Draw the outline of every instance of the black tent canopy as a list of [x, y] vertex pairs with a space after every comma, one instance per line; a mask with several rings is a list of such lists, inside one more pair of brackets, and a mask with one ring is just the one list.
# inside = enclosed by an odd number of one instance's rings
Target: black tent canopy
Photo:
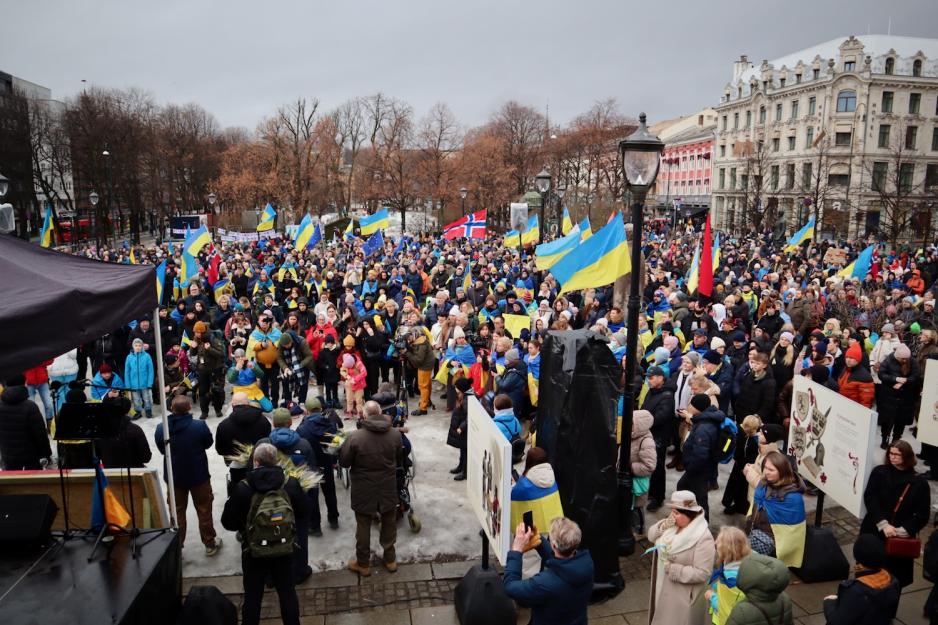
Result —
[[150, 265], [125, 265], [108, 263], [46, 249], [11, 236], [0, 236], [0, 381], [103, 335], [135, 319], [151, 315], [157, 306], [154, 267]]

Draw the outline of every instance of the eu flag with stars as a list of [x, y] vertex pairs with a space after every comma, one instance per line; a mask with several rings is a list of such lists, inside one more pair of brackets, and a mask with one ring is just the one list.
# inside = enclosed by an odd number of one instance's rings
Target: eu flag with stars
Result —
[[362, 248], [366, 258], [372, 255], [383, 248], [384, 242], [381, 230], [377, 230], [372, 236], [367, 239]]

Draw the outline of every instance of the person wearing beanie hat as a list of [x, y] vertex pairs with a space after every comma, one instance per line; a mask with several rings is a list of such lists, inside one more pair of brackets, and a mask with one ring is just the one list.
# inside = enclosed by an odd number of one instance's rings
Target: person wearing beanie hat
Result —
[[[197, 385], [201, 419], [207, 419], [210, 404], [214, 407], [216, 417], [220, 418], [225, 398], [224, 381], [224, 359], [225, 351], [222, 343], [208, 328], [207, 324], [201, 321], [194, 324], [188, 351], [189, 359], [197, 373]], [[271, 345], [272, 352], [276, 355], [276, 345]]]
[[703, 507], [706, 518], [709, 519], [708, 493], [712, 474], [716, 471], [720, 457], [712, 452], [719, 439], [719, 430], [726, 418], [725, 413], [712, 406], [710, 396], [703, 393], [693, 395], [685, 413], [690, 417], [691, 429], [682, 447], [682, 460], [685, 470], [676, 486], [676, 490], [687, 490], [693, 492], [698, 503]]
[[342, 355], [340, 375], [344, 385], [346, 401], [345, 417], [349, 419], [363, 416], [364, 392], [367, 385], [367, 370], [362, 362], [350, 353], [346, 353]]
[[878, 374], [881, 381], [879, 397], [877, 399], [878, 421], [882, 434], [881, 449], [887, 449], [889, 441], [900, 439], [906, 426], [911, 424], [913, 417], [916, 413], [915, 407], [920, 395], [921, 374], [916, 359], [911, 357], [911, 351], [906, 344], [900, 343], [892, 354], [885, 359], [879, 369]]
[[665, 370], [665, 377], [669, 377], [670, 373], [669, 369], [670, 351], [664, 347], [659, 347], [654, 350], [652, 359], [654, 364], [655, 365]]
[[876, 395], [875, 383], [871, 373], [863, 364], [863, 351], [860, 342], [854, 342], [847, 350], [844, 356], [845, 367], [837, 381], [840, 394], [868, 408], [872, 408]]
[[277, 347], [282, 389], [282, 400], [284, 404], [289, 404], [294, 401], [298, 403], [304, 402], [308, 394], [310, 372], [315, 366], [314, 356], [306, 340], [292, 331], [287, 331], [282, 334]]
[[111, 366], [106, 362], [101, 364], [98, 371], [92, 379], [91, 390], [91, 397], [96, 400], [100, 401], [109, 396], [114, 397], [118, 396], [125, 387], [125, 385], [119, 374], [113, 371]]
[[513, 412], [518, 421], [524, 421], [527, 417], [526, 407], [527, 403], [528, 381], [528, 368], [522, 360], [518, 349], [512, 347], [505, 352], [505, 364], [504, 369], [500, 375], [496, 375], [495, 382], [495, 394], [506, 394], [511, 399]]
[[469, 396], [474, 396], [471, 379], [465, 377], [460, 377], [453, 383], [456, 393], [456, 397], [447, 436], [447, 445], [457, 448], [459, 452], [457, 465], [449, 472], [454, 475], [454, 481], [461, 481], [466, 479], [468, 412]]
[[854, 578], [841, 582], [836, 594], [825, 597], [823, 607], [827, 623], [838, 624], [858, 623], [887, 625], [892, 623], [897, 611], [901, 595], [901, 587], [898, 580], [887, 570], [883, 569], [886, 559], [884, 543], [873, 534], [860, 534], [853, 546], [855, 564], [854, 571]]
[[710, 364], [714, 365], [718, 365], [722, 364], [723, 360], [722, 355], [718, 352], [712, 349], [710, 349], [704, 353], [702, 358], [704, 362]]
[[313, 454], [315, 466], [319, 467], [322, 478], [318, 488], [308, 491], [310, 506], [309, 534], [314, 537], [322, 537], [321, 514], [318, 491], [321, 491], [326, 505], [329, 526], [333, 529], [339, 529], [339, 514], [335, 486], [335, 471], [329, 469], [335, 464], [335, 456], [326, 451], [343, 426], [342, 420], [332, 411], [324, 412], [323, 408], [326, 404], [324, 397], [311, 397], [306, 400], [305, 405], [307, 414], [297, 426], [296, 433], [310, 444]]
[[256, 327], [251, 331], [246, 348], [247, 357], [255, 362], [258, 366], [258, 380], [263, 394], [270, 399], [274, 406], [279, 405], [280, 393], [280, 369], [277, 362], [278, 352], [278, 343], [282, 334], [279, 328], [275, 326], [273, 313], [265, 309], [258, 318]]
[[726, 354], [725, 353], [726, 343], [721, 337], [715, 336], [710, 340], [710, 350], [716, 351], [722, 355]]
[[16, 375], [4, 380], [4, 389], [0, 397], [0, 464], [4, 470], [42, 470], [42, 459], [51, 459], [52, 453], [46, 423], [36, 403], [30, 400], [25, 375]]
[[667, 385], [668, 376], [662, 366], [652, 366], [648, 368], [646, 381], [648, 389], [641, 404], [641, 409], [652, 414], [653, 420], [649, 430], [655, 442], [657, 454], [657, 461], [649, 481], [647, 510], [654, 511], [660, 508], [663, 503], [666, 493], [665, 459], [668, 446], [674, 437], [675, 411], [675, 392]]
[[734, 395], [732, 404], [735, 415], [758, 415], [763, 422], [770, 422], [776, 419], [777, 403], [776, 383], [770, 365], [769, 355], [759, 352], [749, 355], [748, 370], [736, 376], [735, 382], [738, 386], [738, 391]]
[[144, 414], [148, 418], [152, 418], [152, 390], [154, 379], [154, 369], [152, 357], [144, 349], [144, 343], [142, 339], [137, 338], [132, 341], [132, 350], [125, 359], [124, 380], [130, 391], [134, 409], [138, 415]]

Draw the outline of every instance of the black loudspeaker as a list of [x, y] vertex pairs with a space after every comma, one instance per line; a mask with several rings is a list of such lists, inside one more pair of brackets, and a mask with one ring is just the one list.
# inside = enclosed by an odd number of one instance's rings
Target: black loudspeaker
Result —
[[454, 592], [456, 617], [461, 625], [515, 625], [517, 618], [514, 602], [506, 595], [501, 577], [493, 568], [483, 569], [479, 566], [473, 566], [457, 585]]
[[811, 583], [846, 580], [849, 575], [850, 566], [848, 561], [830, 528], [809, 525], [806, 529], [806, 536], [802, 566], [791, 570], [804, 582]]
[[58, 511], [57, 505], [48, 494], [8, 494], [0, 496], [0, 554], [5, 550], [21, 552], [39, 548], [50, 540], [52, 524]]

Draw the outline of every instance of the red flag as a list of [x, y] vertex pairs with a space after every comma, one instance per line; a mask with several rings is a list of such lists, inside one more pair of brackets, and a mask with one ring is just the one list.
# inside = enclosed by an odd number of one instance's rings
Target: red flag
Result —
[[713, 295], [713, 264], [712, 237], [709, 212], [705, 224], [704, 235], [700, 257], [699, 272], [698, 291], [699, 295], [709, 298]]
[[486, 237], [486, 210], [482, 210], [465, 216], [456, 221], [444, 226], [443, 239], [450, 240], [458, 238], [483, 239]]
[[218, 253], [214, 253], [210, 259], [207, 277], [210, 286], [217, 282], [219, 277], [218, 274], [218, 267], [221, 261], [221, 257]]

